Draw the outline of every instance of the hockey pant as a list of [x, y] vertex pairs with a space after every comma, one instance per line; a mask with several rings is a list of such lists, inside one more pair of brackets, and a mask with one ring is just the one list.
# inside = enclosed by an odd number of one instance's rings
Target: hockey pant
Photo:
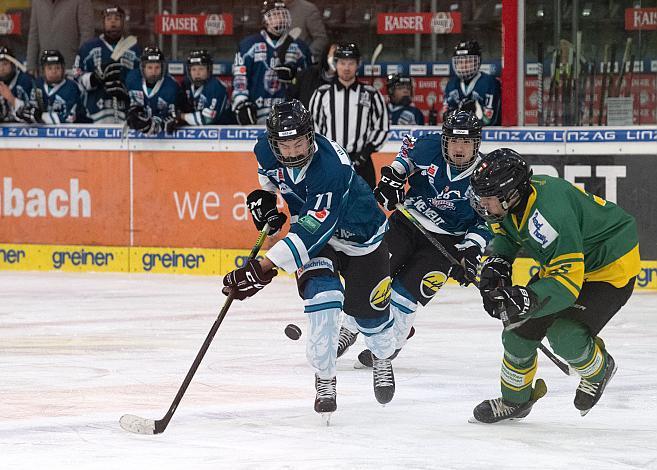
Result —
[[574, 305], [552, 315], [530, 319], [516, 329], [503, 331], [502, 338], [504, 353], [501, 375], [502, 396], [509, 401], [520, 403], [529, 400], [533, 378], [536, 372], [537, 362], [537, 347], [543, 337], [547, 337], [554, 352], [565, 359], [583, 377], [592, 382], [596, 382], [602, 379], [605, 369], [605, 351], [594, 341], [595, 337], [628, 300], [633, 291], [635, 279], [633, 277], [625, 287], [617, 288], [605, 282], [585, 282]]

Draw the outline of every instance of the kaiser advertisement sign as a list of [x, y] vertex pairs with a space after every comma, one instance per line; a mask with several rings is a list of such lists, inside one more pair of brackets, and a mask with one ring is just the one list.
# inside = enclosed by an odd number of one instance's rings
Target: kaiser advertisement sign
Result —
[[461, 16], [459, 12], [416, 13], [379, 13], [377, 17], [377, 34], [456, 34], [461, 33]]
[[231, 14], [217, 14], [199, 15], [177, 14], [175, 15], [156, 15], [155, 20], [155, 30], [157, 34], [170, 35], [207, 35], [212, 36], [233, 34], [233, 18]]

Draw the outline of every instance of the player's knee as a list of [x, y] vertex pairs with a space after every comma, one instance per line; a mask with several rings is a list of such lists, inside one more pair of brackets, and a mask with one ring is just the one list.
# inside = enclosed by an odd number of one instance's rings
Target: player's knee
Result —
[[354, 317], [359, 330], [364, 336], [371, 336], [380, 332], [393, 326], [394, 322], [394, 318], [391, 312], [379, 316], [371, 317]]
[[535, 340], [522, 337], [511, 330], [504, 330], [502, 334], [502, 342], [504, 347], [505, 355], [509, 357], [513, 362], [522, 363], [531, 359], [537, 354], [536, 352], [539, 342]]
[[558, 318], [548, 329], [546, 335], [551, 346], [554, 351], [566, 359], [575, 359], [582, 351], [586, 349], [591, 340], [591, 336], [586, 327], [579, 322], [566, 318]]
[[391, 309], [406, 314], [411, 314], [415, 312], [417, 308], [417, 301], [412, 293], [407, 289], [403, 285], [399, 280], [395, 279], [392, 285], [391, 304]]
[[319, 276], [315, 277], [310, 277], [303, 287], [303, 299], [305, 300], [312, 299], [321, 293], [330, 292], [339, 292], [342, 298], [344, 298], [344, 292], [343, 287], [339, 279], [333, 276]]

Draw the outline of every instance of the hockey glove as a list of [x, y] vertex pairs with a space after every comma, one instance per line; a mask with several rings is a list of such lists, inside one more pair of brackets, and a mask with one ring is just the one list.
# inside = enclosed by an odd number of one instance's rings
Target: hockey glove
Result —
[[239, 125], [253, 125], [257, 123], [257, 109], [256, 105], [252, 102], [248, 101], [243, 101], [236, 106], [235, 111], [236, 118]]
[[165, 133], [168, 134], [173, 134], [178, 126], [178, 121], [176, 116], [167, 116], [167, 117], [163, 119], [163, 123], [162, 125]]
[[35, 106], [27, 104], [16, 111], [16, 116], [21, 120], [28, 123], [42, 123], [42, 111]]
[[390, 166], [384, 166], [381, 170], [381, 179], [374, 190], [374, 194], [376, 201], [387, 210], [393, 210], [396, 204], [404, 201], [405, 197], [405, 176]]
[[499, 287], [504, 287], [512, 285], [512, 263], [503, 257], [491, 255], [483, 263], [481, 269], [479, 287], [482, 297], [484, 308], [489, 315], [497, 318], [495, 311], [498, 303], [491, 301], [486, 294], [491, 291]]
[[296, 65], [293, 63], [286, 63], [286, 64], [272, 68], [277, 73], [277, 77], [280, 82], [285, 83], [291, 83], [294, 79], [296, 75], [297, 69]]
[[234, 299], [243, 300], [254, 295], [268, 284], [277, 275], [277, 271], [273, 269], [267, 272], [263, 272], [259, 262], [252, 258], [244, 267], [232, 271], [223, 278], [223, 284], [222, 293], [229, 295], [232, 291]]
[[123, 66], [118, 62], [111, 62], [107, 65], [106, 65], [103, 71], [103, 80], [105, 84], [105, 88], [108, 85], [106, 84], [118, 81], [121, 82], [122, 80], [122, 76]]
[[110, 82], [105, 84], [105, 90], [107, 94], [113, 98], [115, 98], [120, 101], [124, 102], [128, 102], [128, 95], [127, 91], [125, 87], [121, 81]]
[[511, 329], [516, 328], [529, 319], [531, 314], [538, 309], [538, 298], [531, 289], [520, 286], [511, 286], [507, 287], [501, 287], [486, 293], [491, 302], [494, 302], [498, 308], [494, 310], [494, 317], [502, 320], [505, 326]]
[[476, 280], [477, 270], [481, 257], [481, 253], [480, 248], [476, 245], [472, 245], [465, 247], [459, 247], [460, 265], [451, 265], [450, 277], [458, 282], [462, 286], [467, 286]]
[[139, 131], [145, 133], [149, 129], [152, 124], [152, 120], [146, 113], [144, 108], [140, 106], [132, 106], [128, 111], [126, 120], [128, 125], [131, 129]]
[[95, 71], [91, 73], [90, 74], [89, 78], [91, 89], [96, 89], [102, 86], [104, 82], [103, 79], [99, 73], [99, 72]]
[[268, 234], [270, 236], [274, 235], [280, 231], [287, 219], [287, 215], [278, 211], [276, 205], [276, 195], [270, 192], [260, 189], [258, 189], [251, 192], [247, 197], [247, 205], [251, 213], [256, 228], [260, 231], [264, 228], [265, 224], [269, 224], [270, 228]]

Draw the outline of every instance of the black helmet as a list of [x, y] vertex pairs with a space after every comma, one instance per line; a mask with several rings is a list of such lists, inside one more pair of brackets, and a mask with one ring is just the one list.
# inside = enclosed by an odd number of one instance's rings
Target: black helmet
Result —
[[103, 18], [104, 18], [112, 14], [114, 14], [118, 15], [123, 19], [125, 19], [125, 12], [121, 6], [117, 5], [113, 5], [105, 8], [102, 10], [102, 14]]
[[5, 46], [0, 46], [0, 60], [6, 60], [11, 64], [11, 68], [8, 74], [4, 76], [0, 77], [0, 81], [4, 82], [8, 84], [13, 79], [16, 74], [16, 66], [20, 64], [16, 59], [12, 50]]
[[[470, 179], [469, 199], [472, 206], [483, 218], [490, 222], [501, 222], [509, 211], [518, 206], [519, 202], [528, 196], [531, 190], [530, 182], [532, 171], [524, 159], [514, 150], [507, 148], [500, 148], [483, 157], [475, 169]], [[481, 197], [497, 197], [505, 211], [504, 215], [494, 215], [488, 212], [480, 203]]]
[[387, 92], [389, 96], [393, 93], [395, 88], [401, 86], [406, 86], [410, 87], [412, 93], [413, 88], [412, 79], [408, 76], [403, 75], [399, 73], [394, 74], [387, 76]]
[[0, 45], [0, 60], [7, 60], [13, 63], [16, 60], [13, 51], [8, 47]]
[[341, 58], [344, 59], [355, 59], [358, 61], [360, 60], [361, 56], [360, 50], [356, 44], [352, 42], [341, 42], [338, 43], [334, 54], [334, 58], [337, 59]]
[[[187, 72], [190, 80], [192, 80], [190, 72], [193, 65], [201, 65], [206, 66], [208, 73], [208, 79], [212, 76], [213, 68], [213, 61], [211, 56], [207, 50], [201, 49], [196, 49], [191, 51], [187, 59]], [[198, 81], [199, 83], [194, 82], [194, 86], [200, 86], [208, 80], [201, 80], [203, 81]]]
[[[272, 109], [267, 119], [266, 124], [269, 145], [277, 160], [286, 167], [300, 167], [305, 165], [310, 159], [315, 151], [314, 127], [311, 114], [303, 105], [300, 101], [294, 99], [275, 104]], [[292, 156], [283, 156], [279, 148], [279, 142], [297, 139], [304, 136], [307, 138], [308, 144], [307, 151], [303, 154]]]
[[[481, 142], [482, 123], [473, 112], [460, 111], [458, 110], [448, 115], [442, 127], [442, 135], [441, 140], [443, 157], [449, 165], [458, 170], [464, 170], [468, 168], [475, 162]], [[459, 141], [473, 144], [471, 158], [466, 161], [458, 163], [450, 159], [449, 148], [451, 142]], [[460, 156], [465, 158], [465, 155]]]
[[285, 3], [281, 0], [265, 0], [261, 10], [262, 18], [265, 29], [270, 33], [279, 36], [286, 34], [289, 30], [292, 22], [290, 13]]
[[57, 50], [42, 50], [40, 57], [40, 64], [42, 67], [46, 65], [55, 64], [61, 64], [63, 68], [65, 65], [64, 56]]
[[146, 46], [143, 50], [140, 59], [140, 65], [142, 73], [145, 79], [144, 66], [148, 63], [161, 63], [161, 73], [156, 81], [161, 79], [165, 75], [166, 62], [164, 56], [162, 52], [158, 47], [154, 46]]
[[455, 47], [452, 59], [452, 64], [455, 72], [462, 80], [468, 80], [475, 76], [479, 71], [481, 59], [481, 52], [480, 47], [477, 41], [467, 41], [459, 43]]

